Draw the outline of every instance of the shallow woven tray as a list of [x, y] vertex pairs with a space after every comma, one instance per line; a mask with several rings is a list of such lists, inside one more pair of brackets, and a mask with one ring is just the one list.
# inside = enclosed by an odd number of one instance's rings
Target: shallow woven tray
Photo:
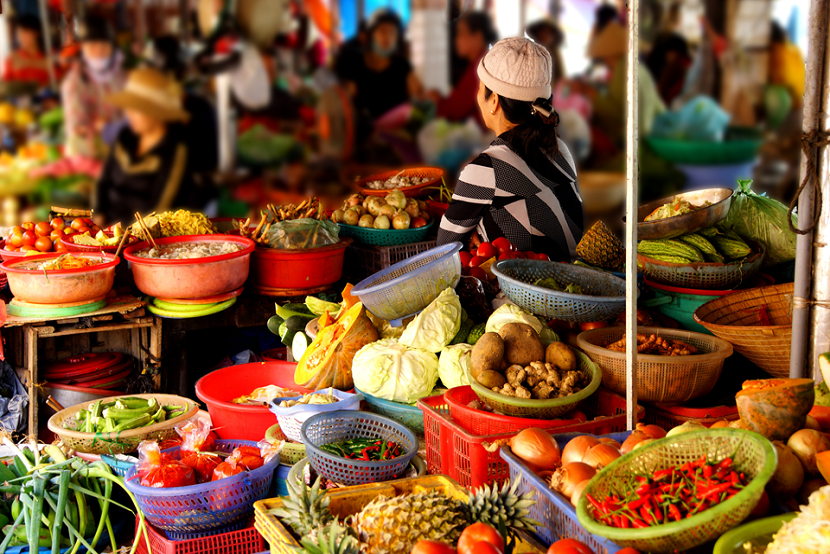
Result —
[[[64, 444], [76, 451], [94, 454], [118, 454], [135, 452], [141, 441], [154, 439], [160, 441], [176, 435], [175, 426], [196, 416], [199, 410], [198, 405], [191, 400], [180, 396], [167, 394], [137, 394], [126, 396], [141, 398], [154, 398], [162, 405], [186, 405], [190, 407], [185, 414], [169, 420], [149, 426], [117, 433], [86, 433], [63, 428], [65, 424], [76, 424], [75, 415], [82, 409], [87, 409], [91, 402], [87, 402], [64, 409], [52, 416], [48, 422], [48, 428], [59, 437]], [[105, 403], [124, 396], [103, 397], [100, 402]]]
[[[694, 320], [718, 337], [731, 343], [735, 349], [773, 377], [789, 378], [792, 327], [793, 283], [778, 285], [756, 288], [734, 293], [711, 301], [698, 308], [694, 313]], [[762, 305], [766, 305], [773, 326], [761, 326], [759, 316]]]
[[706, 290], [729, 290], [740, 286], [756, 275], [761, 268], [765, 254], [765, 250], [762, 244], [751, 241], [746, 241], [753, 251], [746, 259], [722, 263], [700, 263], [680, 264], [656, 260], [638, 253], [638, 266], [642, 267], [644, 273], [647, 278], [664, 284], [682, 288]]
[[[637, 355], [638, 401], [650, 402], [679, 403], [703, 396], [711, 391], [719, 379], [725, 359], [733, 353], [732, 347], [728, 342], [709, 335], [676, 329], [645, 327], [638, 327], [638, 334], [656, 334], [661, 337], [679, 340], [697, 348], [702, 354], [682, 356]], [[621, 339], [625, 333], [625, 327], [608, 327], [584, 332], [577, 336], [577, 344], [602, 370], [602, 382], [605, 387], [621, 395], [626, 395], [626, 353], [609, 350], [603, 346]]]

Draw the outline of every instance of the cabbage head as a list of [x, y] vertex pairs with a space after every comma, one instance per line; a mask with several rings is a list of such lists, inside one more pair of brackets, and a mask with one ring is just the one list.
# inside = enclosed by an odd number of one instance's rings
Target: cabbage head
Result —
[[352, 373], [355, 387], [361, 391], [381, 399], [410, 404], [421, 398], [429, 395], [434, 388], [438, 379], [438, 358], [434, 353], [408, 347], [394, 339], [384, 339], [367, 345], [360, 349], [354, 357], [352, 365]]
[[441, 294], [410, 322], [399, 339], [402, 344], [412, 348], [422, 349], [436, 354], [449, 344], [458, 333], [461, 327], [462, 311], [460, 300], [453, 288], [446, 288]]
[[508, 323], [524, 323], [530, 325], [537, 333], [541, 332], [544, 326], [540, 320], [534, 315], [514, 304], [505, 304], [496, 309], [486, 322], [486, 332], [493, 332], [498, 333], [503, 326]]
[[470, 385], [471, 359], [471, 353], [473, 348], [471, 345], [462, 343], [445, 347], [441, 352], [439, 357], [438, 374], [441, 381], [446, 387], [451, 388]]

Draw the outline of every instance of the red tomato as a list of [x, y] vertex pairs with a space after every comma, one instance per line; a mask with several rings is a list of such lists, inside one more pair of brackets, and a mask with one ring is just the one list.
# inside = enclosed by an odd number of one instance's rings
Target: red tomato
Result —
[[[534, 255], [532, 259], [540, 260], [545, 261], [550, 261], [550, 257], [547, 254], [543, 253], [539, 253]], [[530, 256], [527, 257], [530, 258]]]
[[17, 248], [23, 246], [23, 239], [22, 234], [13, 234], [9, 237], [8, 242], [12, 247]]
[[80, 226], [77, 228], [77, 232], [80, 234], [90, 234], [90, 228], [85, 226]]
[[478, 267], [482, 264], [487, 261], [487, 258], [484, 258], [480, 256], [473, 256], [470, 261], [469, 263], [469, 267]]
[[69, 236], [77, 233], [78, 232], [74, 229], [70, 227], [65, 227], [63, 230], [64, 236]]
[[100, 232], [102, 230], [100, 226], [96, 225], [92, 225], [90, 228], [90, 231], [93, 236], [97, 235], [99, 231]]
[[221, 460], [218, 455], [192, 451], [182, 453], [181, 461], [195, 472], [197, 483], [203, 483], [211, 481], [215, 470], [221, 464]]
[[484, 541], [480, 541], [472, 544], [466, 552], [469, 554], [503, 554], [503, 550], [489, 542]]
[[32, 231], [25, 231], [22, 236], [22, 245], [27, 246], [34, 246], [36, 242], [37, 238], [36, 234]]
[[262, 457], [259, 448], [247, 446], [243, 446], [235, 449], [228, 460], [232, 460], [239, 466], [249, 471], [256, 469], [264, 465], [264, 461]]
[[20, 247], [19, 251], [26, 252], [31, 252], [29, 251], [38, 252], [37, 248], [35, 246], [29, 245], [24, 245]]
[[517, 251], [512, 253], [511, 254], [514, 260], [515, 259], [524, 259], [526, 258], [526, 254], [522, 252]]
[[77, 218], [72, 221], [72, 222], [70, 226], [72, 229], [78, 230], [79, 227], [84, 226], [84, 222], [82, 218]]
[[215, 481], [236, 475], [244, 471], [243, 467], [235, 466], [228, 462], [222, 462], [214, 469], [213, 476], [211, 480]]
[[617, 554], [642, 554], [637, 550], [631, 547], [626, 547], [621, 550], [617, 551]]
[[502, 537], [495, 528], [483, 523], [476, 523], [465, 528], [460, 537], [457, 544], [458, 554], [478, 554], [485, 551], [479, 550], [481, 543], [488, 543], [494, 546], [500, 551], [504, 551], [504, 542]]
[[411, 554], [455, 554], [456, 551], [450, 546], [442, 542], [429, 540], [419, 540], [411, 551]]
[[33, 231], [35, 228], [35, 224], [32, 222], [26, 222], [22, 224], [23, 229], [27, 231]]
[[51, 233], [52, 229], [51, 225], [46, 222], [40, 222], [36, 224], [36, 225], [34, 230], [37, 236], [41, 236], [42, 237], [47, 236]]
[[43, 252], [49, 252], [52, 248], [53, 244], [51, 239], [47, 236], [39, 236], [36, 240], [35, 247], [38, 251]]
[[66, 225], [65, 221], [61, 218], [53, 218], [50, 223], [51, 227], [56, 230], [60, 230], [65, 229]]
[[567, 538], [556, 542], [551, 545], [546, 554], [595, 554], [591, 549], [581, 542], [571, 538]]
[[418, 216], [419, 217], [412, 218], [410, 226], [412, 228], [419, 228], [423, 227], [427, 225], [427, 220], [422, 217]]
[[474, 277], [485, 283], [489, 280], [488, 275], [484, 270], [479, 267], [472, 267], [468, 269], [468, 274], [472, 277]]
[[25, 231], [25, 229], [21, 226], [15, 226], [12, 230], [12, 235], [16, 235], [21, 236]]
[[499, 255], [498, 259], [499, 261], [506, 260], [514, 259], [513, 254], [509, 252], [504, 252]]
[[10, 242], [6, 242], [8, 243], [5, 243], [3, 249], [7, 251], [14, 251], [15, 249], [15, 248]]
[[469, 267], [469, 263], [473, 256], [472, 254], [468, 252], [463, 251], [459, 253], [459, 254], [462, 267]]
[[515, 248], [506, 237], [500, 237], [492, 241], [493, 246], [499, 251], [499, 253], [511, 252], [515, 250]]
[[497, 255], [497, 251], [491, 243], [487, 242], [483, 242], [478, 248], [476, 252], [476, 256], [482, 257], [487, 260]]
[[535, 253], [531, 251], [526, 251], [524, 252], [526, 259], [535, 259], [536, 253]]
[[52, 240], [57, 241], [61, 241], [59, 240], [63, 238], [64, 234], [62, 229], [53, 229], [50, 234], [49, 236]]
[[610, 326], [606, 321], [599, 321], [597, 322], [580, 323], [579, 326], [581, 331], [587, 331], [602, 328]]
[[141, 475], [139, 483], [143, 486], [158, 488], [166, 488], [186, 486], [196, 484], [195, 472], [189, 467], [180, 461], [172, 458], [168, 455], [161, 455], [161, 459], [159, 464], [152, 467]]
[[61, 242], [57, 242], [55, 246], [55, 251], [57, 252], [64, 253], [69, 251], [67, 247]]

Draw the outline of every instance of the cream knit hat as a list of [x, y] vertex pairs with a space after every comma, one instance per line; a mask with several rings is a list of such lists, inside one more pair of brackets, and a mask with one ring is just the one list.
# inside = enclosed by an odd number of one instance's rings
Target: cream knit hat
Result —
[[504, 39], [496, 43], [480, 62], [477, 71], [478, 76], [487, 88], [501, 96], [515, 100], [532, 102], [539, 98], [549, 99], [551, 95], [552, 61], [549, 52], [542, 46], [526, 38], [514, 37]]

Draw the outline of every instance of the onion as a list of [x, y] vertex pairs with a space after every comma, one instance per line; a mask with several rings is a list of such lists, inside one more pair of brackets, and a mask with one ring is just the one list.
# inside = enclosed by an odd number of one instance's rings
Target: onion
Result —
[[804, 429], [812, 429], [818, 431], [822, 431], [821, 427], [819, 423], [816, 419], [807, 414]]
[[647, 425], [639, 423], [636, 426], [636, 430], [643, 432], [648, 438], [655, 439], [660, 439], [666, 437], [666, 431], [662, 428], [656, 425]]
[[600, 443], [596, 438], [590, 435], [583, 435], [575, 438], [568, 442], [562, 451], [562, 457], [561, 455], [562, 464], [565, 465], [575, 462], [580, 462], [590, 448]]
[[727, 420], [721, 420], [712, 424], [709, 428], [711, 429], [724, 428], [728, 428], [729, 426], [729, 421]]
[[596, 469], [586, 464], [578, 462], [574, 462], [565, 465], [557, 470], [551, 478], [551, 488], [570, 499], [576, 486], [582, 482], [591, 479], [596, 473]]
[[521, 459], [536, 473], [547, 470], [554, 470], [559, 466], [561, 457], [558, 445], [551, 435], [547, 431], [537, 428], [529, 428], [523, 430], [509, 440], [508, 444], [515, 455]]
[[666, 436], [670, 437], [689, 432], [697, 431], [702, 430], [706, 430], [706, 427], [699, 423], [694, 421], [687, 421], [681, 425], [670, 430], [666, 435]]
[[623, 443], [620, 449], [622, 454], [626, 454], [632, 451], [638, 443], [649, 438], [642, 431], [636, 430], [631, 433], [631, 434]]
[[635, 451], [641, 447], [647, 446], [649, 444], [653, 442], [658, 439], [646, 439], [642, 441], [641, 441], [634, 446]]
[[787, 445], [794, 453], [804, 467], [806, 473], [814, 475], [818, 473], [818, 469], [816, 459], [816, 454], [830, 449], [830, 441], [823, 433], [810, 429], [802, 429], [793, 434], [788, 441]]
[[741, 418], [738, 419], [730, 422], [728, 426], [730, 428], [735, 428], [742, 429], [744, 428], [742, 422]]
[[804, 505], [808, 504], [810, 495], [817, 490], [827, 485], [827, 482], [821, 478], [814, 478], [816, 479], [811, 479], [805, 482], [797, 493], [797, 499], [799, 503]]
[[585, 480], [574, 487], [574, 489], [571, 498], [571, 502], [574, 507], [576, 507], [581, 496], [584, 490], [590, 481], [591, 480]]
[[777, 500], [785, 500], [793, 497], [800, 489], [804, 480], [804, 470], [801, 463], [792, 450], [787, 445], [780, 441], [773, 441], [773, 445], [777, 452], [777, 464], [776, 469], [772, 477], [766, 486], [767, 491]]
[[604, 437], [606, 438], [598, 438], [599, 442], [603, 444], [607, 444], [616, 448], [619, 450], [621, 448], [621, 444], [617, 441], [608, 437]]
[[582, 461], [582, 463], [589, 465], [599, 471], [611, 463], [622, 455], [620, 451], [612, 446], [605, 444], [599, 444], [592, 447], [585, 455]]

